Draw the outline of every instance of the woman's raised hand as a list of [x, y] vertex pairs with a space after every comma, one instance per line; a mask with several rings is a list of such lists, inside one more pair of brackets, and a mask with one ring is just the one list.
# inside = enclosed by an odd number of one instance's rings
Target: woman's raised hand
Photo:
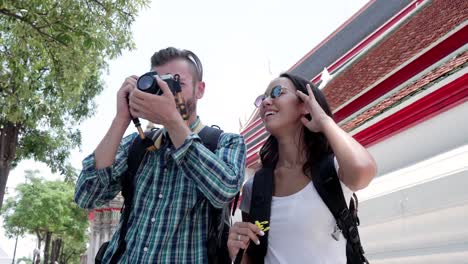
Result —
[[319, 104], [316, 99], [309, 84], [307, 84], [308, 96], [301, 91], [297, 89], [296, 94], [301, 98], [305, 105], [306, 111], [310, 114], [311, 118], [309, 121], [305, 116], [301, 118], [302, 123], [312, 132], [322, 132], [324, 122], [333, 121], [331, 117], [328, 116]]

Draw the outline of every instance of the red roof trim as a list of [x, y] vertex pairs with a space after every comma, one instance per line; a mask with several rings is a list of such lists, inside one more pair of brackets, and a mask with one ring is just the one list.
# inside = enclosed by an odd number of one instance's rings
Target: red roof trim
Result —
[[265, 138], [249, 149], [247, 151], [247, 156], [251, 155], [253, 152], [257, 152], [255, 151], [257, 150], [264, 144], [267, 139], [268, 138]]
[[259, 137], [261, 135], [265, 133], [266, 131], [265, 127], [263, 127], [260, 129], [252, 135], [247, 138], [245, 138], [245, 141], [247, 144]]
[[259, 118], [257, 119], [246, 127], [244, 130], [239, 133], [242, 135], [244, 135], [250, 130], [261, 122], [261, 118]]
[[258, 153], [255, 153], [255, 154], [247, 158], [246, 163], [246, 167], [250, 167], [252, 165], [258, 160], [259, 160], [260, 157], [259, 157]]
[[101, 213], [107, 211], [119, 211], [122, 209], [120, 208], [98, 208], [100, 209], [89, 210], [87, 216], [88, 216], [88, 220], [92, 222], [95, 219], [96, 213]]
[[464, 27], [426, 52], [410, 63], [403, 67], [368, 91], [349, 103], [339, 110], [334, 113], [335, 121], [339, 122], [351, 115], [360, 109], [364, 107], [410, 78], [459, 48], [465, 44], [466, 44], [466, 37], [468, 34], [468, 26], [464, 26]]
[[360, 126], [376, 115], [376, 114], [386, 110], [396, 103], [401, 102], [402, 99], [417, 91], [421, 89], [426, 85], [432, 82], [436, 81], [444, 75], [445, 75], [464, 64], [468, 59], [468, 51], [466, 51], [454, 58], [441, 65], [435, 69], [427, 73], [416, 81], [400, 90], [396, 93], [391, 96], [386, 98], [370, 108], [356, 116], [351, 120], [340, 126], [346, 131], [350, 131]]
[[94, 221], [95, 217], [95, 215], [94, 211], [90, 211], [90, 213], [89, 211], [87, 215], [88, 217], [88, 221]]
[[[256, 120], [260, 118], [261, 117], [257, 116], [257, 114], [259, 110], [259, 108], [255, 108], [253, 112], [249, 118], [248, 119], [246, 123], [247, 124], [251, 123], [253, 121], [251, 120]], [[257, 119], [254, 118], [258, 117], [257, 118]]]
[[[404, 9], [385, 24], [375, 31], [369, 35], [369, 36], [359, 43], [347, 53], [337, 60], [334, 63], [327, 67], [328, 71], [331, 72], [337, 68], [345, 63], [369, 44], [377, 38], [384, 34], [389, 28], [393, 26], [398, 22], [405, 17], [416, 8], [419, 4], [426, 0], [419, 0], [410, 4]], [[314, 83], [318, 82], [322, 74], [320, 73], [310, 81]]]
[[426, 96], [386, 118], [362, 131], [353, 136], [358, 141], [363, 145], [368, 147], [422, 122], [455, 106], [468, 101], [468, 74], [465, 74], [459, 78]]

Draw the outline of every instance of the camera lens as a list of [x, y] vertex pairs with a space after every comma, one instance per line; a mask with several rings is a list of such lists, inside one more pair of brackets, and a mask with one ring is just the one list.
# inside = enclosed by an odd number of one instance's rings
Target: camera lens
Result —
[[152, 76], [147, 75], [145, 76], [141, 76], [143, 77], [139, 78], [137, 85], [138, 89], [143, 90], [143, 91], [147, 90], [152, 87], [154, 81], [154, 77]]

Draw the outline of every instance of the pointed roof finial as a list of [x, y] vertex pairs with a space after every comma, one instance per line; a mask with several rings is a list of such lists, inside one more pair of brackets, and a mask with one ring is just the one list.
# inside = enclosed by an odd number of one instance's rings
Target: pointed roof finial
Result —
[[321, 74], [321, 82], [319, 86], [319, 89], [321, 89], [326, 86], [326, 85], [333, 77], [328, 71], [326, 67], [325, 66]]

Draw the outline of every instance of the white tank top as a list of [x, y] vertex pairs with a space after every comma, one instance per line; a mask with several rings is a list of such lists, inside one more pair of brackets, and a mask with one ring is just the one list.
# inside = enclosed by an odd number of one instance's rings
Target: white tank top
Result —
[[[346, 264], [346, 240], [341, 233], [337, 242], [331, 235], [337, 222], [317, 192], [312, 182], [309, 182], [302, 190], [289, 196], [283, 197], [273, 197], [271, 212], [267, 254], [265, 258], [265, 264], [305, 263], [316, 264]], [[250, 212], [250, 203], [253, 178], [250, 178], [244, 186], [242, 196], [241, 210], [245, 212]], [[341, 183], [344, 195], [348, 205], [353, 192], [348, 187]]]

